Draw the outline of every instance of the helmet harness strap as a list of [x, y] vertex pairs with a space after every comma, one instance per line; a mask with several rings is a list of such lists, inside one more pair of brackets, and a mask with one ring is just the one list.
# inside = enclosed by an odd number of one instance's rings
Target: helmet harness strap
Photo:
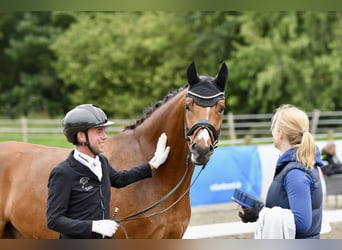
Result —
[[94, 151], [91, 147], [89, 140], [88, 134], [88, 130], [84, 130], [86, 131], [82, 131], [85, 133], [86, 141], [87, 142], [77, 142], [77, 145], [85, 146], [89, 147], [88, 148], [95, 156], [99, 154], [95, 152]]
[[91, 147], [89, 140], [88, 134], [88, 130], [85, 131], [86, 140], [86, 144], [88, 148], [95, 156], [99, 154], [97, 153], [95, 153], [93, 149]]

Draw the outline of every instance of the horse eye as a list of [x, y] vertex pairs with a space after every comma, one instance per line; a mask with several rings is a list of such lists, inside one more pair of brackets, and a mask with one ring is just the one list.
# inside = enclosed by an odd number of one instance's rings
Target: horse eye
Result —
[[220, 107], [219, 108], [219, 112], [222, 112], [226, 109], [224, 108], [226, 107], [222, 106]]
[[190, 111], [190, 108], [189, 104], [185, 104], [185, 110]]

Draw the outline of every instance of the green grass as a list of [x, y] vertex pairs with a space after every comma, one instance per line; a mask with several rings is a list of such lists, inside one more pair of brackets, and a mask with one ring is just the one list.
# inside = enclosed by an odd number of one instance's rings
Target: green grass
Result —
[[[67, 148], [72, 148], [75, 146], [68, 142], [65, 137], [62, 131], [61, 125], [61, 121], [58, 119], [27, 119], [26, 128], [28, 130], [27, 139], [26, 141], [29, 143], [39, 144], [49, 146]], [[22, 133], [24, 125], [23, 124], [23, 120], [19, 119], [0, 119], [0, 128], [3, 129], [0, 133], [0, 141], [24, 141]], [[107, 131], [108, 137], [121, 131], [129, 122], [125, 120], [117, 120], [115, 125], [111, 126]]]
[[[55, 133], [47, 134], [43, 134], [45, 133], [39, 134], [35, 134], [31, 133], [28, 135], [27, 142], [30, 143], [39, 144], [49, 146], [67, 148], [72, 148], [73, 146], [71, 143], [67, 142], [67, 141], [63, 134], [53, 134]], [[22, 135], [18, 133], [6, 133], [8, 134], [1, 133], [0, 136], [0, 141], [23, 141]]]

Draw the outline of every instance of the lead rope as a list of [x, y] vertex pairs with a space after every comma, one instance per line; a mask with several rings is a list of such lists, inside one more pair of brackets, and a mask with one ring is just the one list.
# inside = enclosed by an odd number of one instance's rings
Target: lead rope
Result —
[[[155, 212], [148, 215], [137, 217], [140, 215], [147, 212], [148, 211], [159, 205], [172, 195], [180, 186], [184, 180], [187, 174], [189, 169], [190, 159], [190, 153], [188, 150], [186, 165], [186, 169], [184, 174], [181, 179], [173, 189], [159, 200], [150, 206], [138, 212], [128, 216], [120, 220], [115, 220], [119, 225], [125, 235], [126, 239], [128, 239], [128, 235], [126, 230], [122, 223], [123, 222], [136, 219], [141, 219], [150, 217], [158, 215], [164, 213], [170, 209], [174, 206], [184, 197], [186, 193], [188, 193], [191, 188], [197, 180], [199, 176], [204, 169], [206, 165], [207, 164], [203, 165], [201, 169], [193, 181], [190, 185], [184, 192], [181, 196], [177, 198], [174, 202], [164, 209], [160, 211]], [[113, 214], [112, 219], [114, 218], [116, 214], [116, 210], [115, 209]]]

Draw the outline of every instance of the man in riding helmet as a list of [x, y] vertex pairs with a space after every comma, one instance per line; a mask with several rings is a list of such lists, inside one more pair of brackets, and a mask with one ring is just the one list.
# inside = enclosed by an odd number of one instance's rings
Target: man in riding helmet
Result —
[[104, 111], [92, 104], [84, 104], [76, 107], [67, 113], [63, 121], [63, 132], [68, 141], [74, 144], [75, 148], [65, 160], [60, 163], [51, 171], [48, 182], [48, 194], [46, 215], [47, 217], [47, 224], [49, 228], [60, 233], [60, 238], [64, 239], [71, 238], [111, 238], [116, 231], [119, 225], [113, 220], [109, 219], [110, 209], [110, 191], [111, 187], [120, 188], [142, 179], [152, 177], [152, 168], [156, 169], [166, 161], [170, 150], [170, 146], [166, 146], [167, 135], [164, 132], [159, 138], [156, 151], [153, 158], [148, 162], [132, 168], [128, 170], [118, 171], [112, 168], [105, 156], [101, 154], [104, 150], [104, 143], [107, 138], [105, 128], [115, 122], [108, 121]]

